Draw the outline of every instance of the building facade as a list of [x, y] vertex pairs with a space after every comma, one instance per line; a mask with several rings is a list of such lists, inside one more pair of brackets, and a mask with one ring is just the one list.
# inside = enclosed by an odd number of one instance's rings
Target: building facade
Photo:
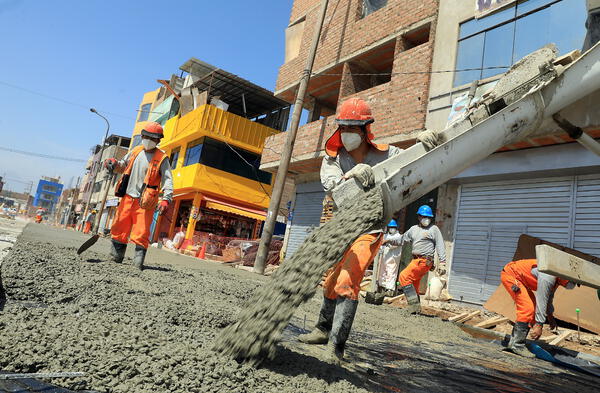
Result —
[[[150, 107], [152, 112], [146, 120], [158, 122], [163, 125], [165, 135], [159, 146], [169, 157], [172, 169], [174, 188], [174, 199], [165, 215], [156, 217], [157, 224], [153, 228], [153, 240], [172, 239], [177, 232], [185, 231], [185, 241], [183, 247], [201, 243], [208, 235], [232, 238], [252, 239], [258, 236], [266, 215], [272, 189], [273, 175], [259, 169], [265, 138], [280, 133], [288, 125], [289, 103], [275, 97], [273, 93], [239, 77], [197, 59], [192, 58], [180, 67], [183, 72], [181, 77], [173, 76], [170, 81], [162, 81], [163, 85]], [[132, 146], [137, 145], [136, 136], [144, 126], [135, 125]]]
[[[285, 238], [286, 255], [291, 255], [314, 228], [319, 226], [324, 194], [319, 177], [319, 171], [326, 141], [336, 128], [334, 120], [337, 107], [345, 99], [356, 97], [366, 100], [372, 109], [375, 120], [371, 127], [378, 143], [387, 143], [402, 147], [411, 146], [425, 126], [435, 28], [437, 16], [437, 1], [388, 0], [384, 1], [342, 0], [329, 3], [306, 98], [306, 108], [309, 112], [307, 123], [299, 128], [290, 166], [289, 173], [295, 184], [290, 225]], [[293, 102], [300, 77], [305, 66], [321, 0], [297, 0], [293, 3], [289, 25], [286, 31], [286, 46], [285, 63], [280, 67], [275, 95], [289, 102]], [[273, 172], [277, 170], [285, 136], [281, 134], [267, 139], [260, 169]], [[409, 212], [416, 211], [416, 206], [423, 201], [436, 205], [430, 194], [398, 213], [410, 219], [402, 224], [411, 225], [413, 216]]]
[[60, 182], [60, 178], [41, 177], [43, 178], [39, 180], [34, 198], [33, 205], [38, 208], [42, 208], [46, 210], [49, 217], [52, 213], [53, 214], [62, 192], [63, 186]]
[[[454, 299], [477, 304], [483, 304], [499, 285], [500, 271], [512, 258], [520, 235], [527, 234], [598, 256], [600, 252], [600, 243], [595, 230], [600, 221], [600, 159], [573, 141], [551, 121], [546, 121], [536, 135], [509, 146], [470, 168], [438, 189], [437, 217], [444, 233], [451, 264], [448, 279], [448, 289]], [[555, 44], [559, 56], [582, 48], [586, 32], [585, 24], [587, 16], [585, 0], [547, 0], [505, 1], [502, 7], [490, 9], [478, 9], [475, 1], [440, 0], [439, 18], [436, 27], [436, 39], [432, 70], [460, 70], [453, 73], [432, 73], [427, 121], [428, 128], [442, 131], [465, 95], [472, 81], [479, 80], [476, 98], [489, 90], [509, 67], [524, 56], [548, 44]], [[562, 111], [563, 116], [595, 137], [600, 136], [598, 111], [589, 105], [600, 97], [590, 97]]]

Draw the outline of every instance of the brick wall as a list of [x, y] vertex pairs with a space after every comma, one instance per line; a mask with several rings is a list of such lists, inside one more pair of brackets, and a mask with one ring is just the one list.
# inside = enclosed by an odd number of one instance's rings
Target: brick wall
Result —
[[[392, 34], [396, 31], [400, 31], [418, 22], [436, 15], [438, 6], [438, 0], [388, 0], [387, 6], [359, 20], [362, 0], [330, 0], [315, 61], [314, 69], [319, 70], [339, 60]], [[276, 88], [277, 91], [297, 82], [301, 72], [305, 65], [319, 11], [320, 0], [295, 0], [290, 20], [295, 21], [303, 15], [307, 17], [299, 56], [280, 67]]]

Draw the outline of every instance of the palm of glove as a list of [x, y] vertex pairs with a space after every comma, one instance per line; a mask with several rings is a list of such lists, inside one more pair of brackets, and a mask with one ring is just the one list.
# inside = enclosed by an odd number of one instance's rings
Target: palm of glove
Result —
[[363, 188], [370, 188], [374, 186], [375, 182], [375, 176], [372, 167], [363, 163], [361, 163], [356, 165], [356, 166], [346, 173], [344, 177], [345, 179], [354, 178], [361, 184]]

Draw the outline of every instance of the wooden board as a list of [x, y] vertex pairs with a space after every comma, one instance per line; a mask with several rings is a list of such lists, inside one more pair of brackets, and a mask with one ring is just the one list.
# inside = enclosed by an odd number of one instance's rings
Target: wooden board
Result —
[[570, 331], [565, 331], [555, 338], [548, 343], [551, 345], [557, 345], [562, 341], [572, 334], [572, 332]]
[[536, 253], [538, 261], [538, 267], [539, 271], [543, 272], [579, 283], [596, 289], [600, 289], [600, 265], [587, 261], [584, 259], [561, 250], [555, 248], [545, 244], [536, 246]]
[[505, 317], [501, 316], [495, 316], [495, 317], [485, 320], [475, 325], [475, 327], [486, 328], [487, 328], [501, 324], [509, 321], [509, 319]]

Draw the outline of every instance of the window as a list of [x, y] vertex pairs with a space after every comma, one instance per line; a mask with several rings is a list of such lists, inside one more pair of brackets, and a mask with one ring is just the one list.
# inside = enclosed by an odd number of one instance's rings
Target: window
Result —
[[386, 6], [387, 4], [387, 0], [363, 0], [362, 3], [363, 3], [362, 8], [362, 16], [363, 18], [380, 9]]
[[200, 162], [200, 157], [202, 152], [203, 146], [203, 142], [204, 138], [201, 138], [190, 143], [187, 148], [185, 157], [184, 162], [184, 166], [195, 164]]
[[141, 136], [141, 134], [134, 135], [131, 141], [130, 149], [132, 149], [140, 145], [142, 141]]
[[175, 169], [177, 165], [177, 163], [179, 156], [180, 152], [180, 148], [177, 148], [172, 151], [170, 156], [169, 159], [171, 165], [171, 169]]
[[203, 138], [190, 143], [187, 149], [184, 166], [190, 165], [198, 163], [220, 170], [266, 184], [270, 184], [272, 175], [268, 172], [258, 169], [260, 165], [261, 156], [210, 138]]
[[456, 70], [476, 68], [474, 70], [455, 73], [454, 86], [464, 85], [475, 80], [487, 78], [507, 71], [510, 66], [528, 54], [550, 43], [555, 43], [560, 55], [581, 47], [586, 33], [585, 22], [587, 16], [585, 0], [525, 0], [485, 17], [468, 21], [460, 25], [460, 29], [456, 65]]
[[138, 122], [140, 122], [147, 121], [150, 113], [151, 107], [152, 104], [148, 103], [141, 106], [140, 113], [139, 112]]

